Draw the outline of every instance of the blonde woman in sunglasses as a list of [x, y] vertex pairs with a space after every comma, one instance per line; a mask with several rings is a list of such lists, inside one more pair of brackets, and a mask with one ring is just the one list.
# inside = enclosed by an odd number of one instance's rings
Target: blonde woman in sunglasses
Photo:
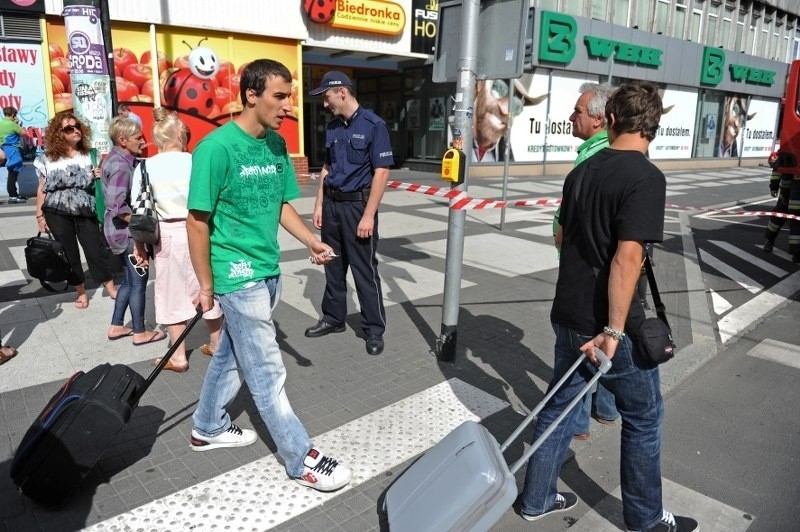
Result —
[[76, 288], [77, 295], [74, 307], [82, 310], [88, 308], [89, 300], [85, 285], [85, 278], [78, 246], [79, 241], [86, 258], [92, 279], [104, 286], [111, 297], [116, 299], [117, 291], [110, 268], [110, 254], [101, 235], [95, 211], [94, 182], [96, 175], [89, 152], [91, 145], [91, 130], [70, 111], [59, 112], [50, 122], [45, 132], [45, 151], [33, 162], [39, 178], [35, 213], [39, 232], [49, 231], [63, 245], [72, 270], [68, 283]]

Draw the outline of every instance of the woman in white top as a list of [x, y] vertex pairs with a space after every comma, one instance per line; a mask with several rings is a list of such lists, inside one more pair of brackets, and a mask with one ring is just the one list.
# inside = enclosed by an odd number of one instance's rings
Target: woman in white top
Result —
[[[188, 129], [175, 114], [159, 107], [154, 110], [153, 140], [160, 153], [145, 160], [145, 164], [151, 185], [159, 218], [160, 240], [154, 249], [156, 276], [154, 291], [156, 321], [166, 325], [170, 340], [173, 344], [196, 312], [192, 301], [198, 296], [200, 288], [190, 260], [185, 221], [188, 214], [187, 205], [192, 158], [186, 150]], [[222, 320], [222, 310], [216, 303], [214, 308], [203, 315], [211, 339], [199, 349], [205, 354], [212, 355], [218, 343]], [[165, 369], [182, 373], [189, 369], [184, 341], [172, 356]], [[137, 191], [141, 189], [141, 163], [134, 172], [132, 190]]]

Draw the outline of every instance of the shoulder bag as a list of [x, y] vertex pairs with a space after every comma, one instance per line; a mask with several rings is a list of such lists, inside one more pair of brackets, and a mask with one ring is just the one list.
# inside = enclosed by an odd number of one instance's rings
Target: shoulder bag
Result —
[[657, 317], [645, 318], [634, 331], [629, 331], [639, 351], [654, 364], [658, 365], [668, 361], [674, 357], [676, 346], [673, 340], [669, 323], [666, 316], [665, 307], [660, 297], [657, 285], [649, 255], [645, 255], [644, 264], [652, 296], [655, 306]]
[[146, 167], [146, 163], [143, 159], [139, 165], [141, 172], [141, 189], [137, 199], [132, 203], [133, 210], [128, 227], [131, 236], [134, 240], [148, 244], [156, 244], [159, 240], [159, 228], [158, 219], [155, 207], [155, 201]]

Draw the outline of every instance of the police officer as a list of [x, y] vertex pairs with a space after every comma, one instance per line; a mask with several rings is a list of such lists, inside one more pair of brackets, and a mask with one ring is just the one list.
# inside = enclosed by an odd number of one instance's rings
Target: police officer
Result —
[[323, 95], [323, 105], [335, 116], [326, 129], [326, 160], [322, 170], [312, 220], [315, 227], [321, 230], [321, 240], [331, 246], [338, 257], [325, 265], [326, 287], [321, 306], [323, 315], [319, 322], [305, 331], [306, 337], [317, 337], [344, 331], [347, 311], [347, 296], [346, 273], [351, 267], [360, 305], [362, 326], [366, 339], [366, 352], [372, 355], [379, 355], [384, 349], [385, 314], [376, 253], [378, 238], [378, 209], [389, 175], [389, 167], [394, 164], [388, 129], [384, 121], [373, 112], [359, 105], [350, 79], [341, 71], [330, 71], [324, 75], [319, 86], [310, 92], [311, 96]]

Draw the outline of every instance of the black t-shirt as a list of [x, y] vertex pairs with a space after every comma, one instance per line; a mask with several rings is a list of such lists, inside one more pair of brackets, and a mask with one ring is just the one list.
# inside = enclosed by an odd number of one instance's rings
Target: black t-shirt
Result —
[[[608, 274], [619, 240], [637, 240], [645, 242], [661, 242], [663, 235], [666, 183], [664, 174], [641, 153], [634, 151], [621, 151], [608, 148], [593, 156], [570, 172], [564, 183], [560, 219], [563, 229], [563, 237], [556, 293], [551, 313], [551, 321], [588, 335], [597, 335], [608, 323]], [[632, 305], [629, 314], [629, 322], [642, 317], [643, 311], [640, 305]]]

